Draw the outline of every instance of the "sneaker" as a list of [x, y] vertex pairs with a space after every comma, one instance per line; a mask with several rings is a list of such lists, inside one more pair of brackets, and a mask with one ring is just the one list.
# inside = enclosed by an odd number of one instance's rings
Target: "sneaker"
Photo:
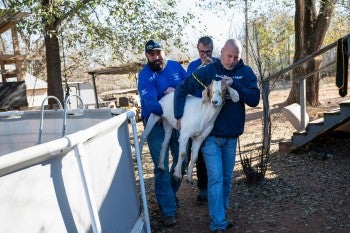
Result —
[[216, 229], [212, 232], [215, 233], [225, 233], [225, 230], [223, 229]]
[[234, 225], [235, 224], [231, 221], [227, 221], [227, 223], [226, 230], [232, 228]]
[[176, 196], [175, 195], [176, 207], [179, 208], [180, 207], [179, 200], [180, 199]]
[[176, 224], [176, 220], [175, 216], [169, 216], [165, 217], [162, 221], [163, 225], [167, 227], [168, 227], [172, 226]]
[[199, 189], [197, 196], [197, 198], [198, 202], [203, 203], [207, 201], [207, 190], [201, 189]]

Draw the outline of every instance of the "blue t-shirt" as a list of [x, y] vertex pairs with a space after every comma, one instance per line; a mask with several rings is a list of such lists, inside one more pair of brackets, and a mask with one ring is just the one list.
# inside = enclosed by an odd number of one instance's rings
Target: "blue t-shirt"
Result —
[[178, 62], [171, 60], [167, 60], [164, 69], [158, 72], [155, 72], [151, 70], [148, 64], [143, 67], [138, 76], [138, 89], [141, 101], [141, 117], [149, 117], [151, 113], [158, 115], [162, 115], [163, 113], [159, 100], [164, 96], [166, 91], [168, 87], [173, 87], [174, 89], [184, 80], [186, 76], [186, 72], [184, 68]]

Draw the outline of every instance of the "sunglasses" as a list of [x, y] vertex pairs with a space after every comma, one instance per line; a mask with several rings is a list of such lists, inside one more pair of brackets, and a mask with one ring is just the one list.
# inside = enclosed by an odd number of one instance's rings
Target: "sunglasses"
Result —
[[212, 52], [212, 50], [199, 50], [200, 53], [202, 54], [206, 53], [204, 54], [211, 54]]

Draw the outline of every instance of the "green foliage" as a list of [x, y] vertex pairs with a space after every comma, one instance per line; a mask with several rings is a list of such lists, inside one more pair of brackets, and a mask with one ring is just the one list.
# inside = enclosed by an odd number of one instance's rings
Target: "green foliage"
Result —
[[294, 30], [293, 17], [289, 17], [283, 12], [279, 12], [268, 16], [261, 16], [252, 22], [251, 41], [253, 51], [258, 51], [259, 59], [264, 65], [264, 70], [273, 73], [288, 66], [292, 60], [292, 56], [294, 53], [293, 47], [294, 48], [293, 40]]
[[350, 0], [344, 0], [339, 3], [338, 4], [333, 15], [332, 19], [331, 24], [324, 40], [323, 45], [327, 45], [334, 42], [338, 39], [350, 33]]
[[[53, 34], [64, 40], [64, 43], [67, 50], [87, 48], [93, 51], [98, 51], [102, 48], [109, 47], [108, 51], [115, 57], [121, 61], [135, 58], [130, 54], [139, 54], [143, 52], [144, 42], [150, 38], [155, 38], [159, 40], [166, 41], [170, 38], [175, 41], [181, 38], [181, 32], [185, 25], [193, 16], [188, 14], [180, 17], [175, 6], [177, 1], [173, 0], [152, 1], [140, 0], [125, 0], [113, 1], [91, 0], [48, 0], [44, 1], [24, 0], [8, 0], [3, 4], [15, 11], [24, 11], [30, 13], [30, 16], [23, 20], [19, 26], [27, 35], [35, 36], [42, 35]], [[90, 55], [86, 50], [86, 56]]]
[[[256, 61], [255, 64], [250, 64], [255, 70], [259, 70], [257, 63], [261, 63], [265, 71], [272, 73], [289, 65], [292, 60], [292, 58], [294, 51], [294, 20], [293, 16], [294, 12], [294, 2], [283, 0], [258, 1], [252, 0], [247, 0], [248, 25], [249, 43], [248, 47], [250, 56]], [[237, 12], [244, 11], [245, 9], [245, 0], [229, 0], [225, 1], [215, 0], [204, 0], [200, 3], [203, 7], [210, 8], [217, 7], [224, 12], [230, 12], [232, 15], [232, 21], [235, 22], [237, 18]], [[241, 40], [244, 44], [246, 36], [244, 32], [243, 35], [234, 36]], [[254, 58], [255, 54], [259, 57]]]
[[[37, 48], [42, 47], [44, 35], [56, 35], [60, 40], [60, 51], [65, 50], [67, 65], [87, 65], [94, 63], [106, 66], [115, 65], [129, 61], [137, 61], [144, 59], [143, 52], [145, 41], [152, 37], [168, 44], [170, 48], [181, 48], [182, 31], [187, 24], [191, 24], [195, 16], [184, 12], [189, 9], [180, 9], [176, 8], [177, 0], [119, 0], [115, 1], [91, 0], [2, 0], [3, 6], [14, 11], [24, 11], [31, 14], [18, 24], [22, 36], [28, 37], [24, 40], [37, 44]], [[272, 73], [288, 65], [294, 53], [294, 28], [293, 23], [294, 1], [280, 0], [262, 1], [248, 0], [248, 16], [252, 49], [259, 45], [259, 53], [263, 60], [265, 69]], [[325, 40], [325, 44], [349, 32], [349, 0], [344, 0], [339, 3], [335, 16], [335, 20]], [[244, 0], [229, 0], [225, 1], [215, 0], [195, 1], [201, 7], [225, 14], [232, 15], [232, 21], [237, 21], [237, 12], [244, 10]]]

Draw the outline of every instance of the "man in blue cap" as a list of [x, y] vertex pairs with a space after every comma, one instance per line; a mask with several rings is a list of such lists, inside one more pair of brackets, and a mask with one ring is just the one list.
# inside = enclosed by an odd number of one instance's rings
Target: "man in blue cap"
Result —
[[[138, 89], [141, 101], [141, 116], [145, 127], [151, 113], [162, 116], [163, 111], [159, 101], [164, 95], [174, 91], [176, 87], [186, 76], [186, 72], [179, 62], [171, 60], [166, 60], [164, 51], [160, 43], [150, 39], [145, 46], [145, 55], [147, 59], [147, 63], [140, 72], [138, 78]], [[147, 142], [154, 165], [155, 191], [156, 199], [161, 212], [161, 219], [164, 225], [168, 227], [173, 225], [177, 222], [175, 216], [177, 208], [177, 200], [176, 193], [181, 185], [181, 180], [176, 180], [173, 175], [174, 169], [178, 159], [179, 151], [179, 145], [178, 140], [179, 132], [174, 129], [169, 144], [172, 156], [172, 165], [169, 171], [169, 147], [166, 153], [165, 164], [164, 163], [165, 171], [158, 168], [159, 155], [164, 137], [164, 129], [161, 123], [155, 125], [147, 138]]]

